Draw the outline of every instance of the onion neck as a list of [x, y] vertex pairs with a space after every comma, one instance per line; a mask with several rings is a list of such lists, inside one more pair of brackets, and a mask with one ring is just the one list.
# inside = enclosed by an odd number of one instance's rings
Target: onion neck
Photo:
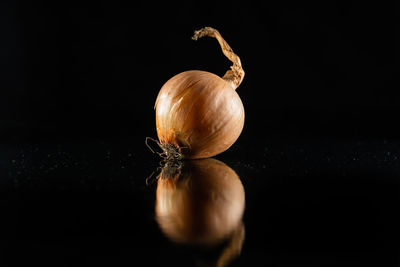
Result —
[[228, 44], [223, 38], [220, 33], [215, 29], [210, 27], [206, 27], [194, 32], [192, 39], [196, 40], [199, 38], [206, 36], [213, 37], [217, 39], [225, 56], [234, 63], [231, 67], [231, 70], [228, 70], [222, 78], [226, 81], [232, 84], [233, 88], [236, 89], [241, 83], [244, 77], [245, 72], [242, 67], [240, 58], [236, 55]]

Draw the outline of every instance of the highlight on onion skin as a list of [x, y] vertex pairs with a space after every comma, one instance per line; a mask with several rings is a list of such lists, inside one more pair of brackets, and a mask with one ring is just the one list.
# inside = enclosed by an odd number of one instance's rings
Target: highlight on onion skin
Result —
[[181, 158], [195, 159], [211, 157], [223, 152], [235, 143], [243, 129], [245, 116], [243, 104], [239, 96], [235, 90], [241, 83], [244, 77], [244, 73], [240, 59], [233, 51], [217, 30], [210, 27], [206, 27], [194, 33], [193, 39], [209, 36], [217, 39], [225, 56], [234, 63], [222, 78], [208, 71], [194, 70], [186, 71], [176, 75], [170, 79], [162, 86], [155, 103], [157, 133], [164, 157], [172, 159]]
[[[243, 235], [242, 242], [244, 238], [244, 229], [242, 225], [242, 218], [245, 206], [245, 195], [243, 186], [238, 176], [232, 169], [222, 162], [215, 159], [204, 159], [200, 160], [186, 161], [182, 168], [171, 167], [167, 165], [162, 171], [157, 183], [155, 213], [155, 217], [158, 224], [163, 233], [171, 240], [175, 242], [190, 245], [215, 246], [228, 239], [238, 231]], [[241, 239], [236, 236], [236, 242]]]

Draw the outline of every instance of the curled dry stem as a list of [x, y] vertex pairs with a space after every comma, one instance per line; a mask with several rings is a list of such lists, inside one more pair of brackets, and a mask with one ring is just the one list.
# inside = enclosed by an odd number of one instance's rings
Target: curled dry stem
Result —
[[201, 29], [194, 32], [192, 39], [195, 40], [202, 37], [207, 36], [216, 38], [219, 43], [224, 54], [229, 60], [233, 62], [233, 64], [230, 71], [229, 69], [222, 78], [227, 81], [231, 83], [235, 89], [240, 85], [244, 77], [245, 72], [242, 67], [240, 58], [236, 55], [228, 44], [223, 38], [219, 32], [219, 31], [213, 28], [209, 27], [205, 27]]
[[222, 253], [218, 259], [217, 262], [216, 266], [218, 267], [227, 266], [233, 259], [239, 255], [240, 255], [244, 241], [245, 237], [245, 230], [243, 222], [241, 222], [239, 226], [234, 230], [227, 246]]

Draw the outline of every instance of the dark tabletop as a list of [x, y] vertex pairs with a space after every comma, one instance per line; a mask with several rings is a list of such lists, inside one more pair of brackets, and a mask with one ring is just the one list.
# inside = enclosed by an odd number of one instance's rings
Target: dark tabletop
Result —
[[[399, 8], [391, 2], [321, 1], [317, 3], [300, 1], [157, 1], [81, 1], [77, 4], [61, 1], [24, 1], [0, 0], [0, 266], [217, 266], [229, 262], [233, 266], [400, 266], [399, 224], [400, 146], [399, 13]], [[216, 156], [226, 173], [237, 173], [234, 194], [227, 193], [230, 183], [208, 192], [205, 185], [195, 188], [198, 200], [191, 202], [190, 197], [174, 189], [197, 183], [189, 178], [167, 181], [162, 194], [158, 176], [166, 165], [144, 145], [146, 135], [156, 139], [154, 103], [161, 86], [173, 76], [186, 70], [203, 70], [223, 76], [231, 63], [224, 57], [215, 39], [207, 38], [194, 42], [190, 38], [194, 31], [206, 26], [217, 28], [241, 60], [246, 76], [237, 90], [246, 112], [244, 129], [239, 139], [228, 151]], [[237, 228], [213, 245], [188, 244], [177, 240], [183, 222], [174, 220], [176, 228], [166, 228], [157, 218], [157, 203], [167, 206], [178, 195], [196, 208], [182, 207], [180, 217], [171, 209], [172, 218], [191, 218], [184, 226], [194, 230], [189, 233], [207, 239], [202, 222], [207, 219], [222, 231], [230, 229], [219, 225], [218, 220], [236, 214]], [[245, 196], [243, 217], [237, 217], [243, 207], [241, 185]], [[211, 205], [224, 200], [236, 206]], [[179, 163], [170, 175], [182, 170]], [[207, 213], [206, 204], [210, 204], [214, 213]], [[175, 230], [175, 239], [166, 229]], [[212, 185], [213, 179], [203, 179]]]
[[[118, 139], [64, 140], [2, 144], [0, 163], [1, 244], [4, 248], [1, 261], [16, 265], [23, 263], [51, 264], [55, 266], [93, 266], [106, 263], [115, 266], [135, 266], [139, 262], [145, 262], [147, 266], [190, 266], [216, 262], [224, 248], [204, 249], [200, 246], [188, 246], [174, 242], [164, 235], [155, 219], [155, 208], [157, 181], [160, 165], [158, 156], [151, 153], [143, 143], [129, 138]], [[389, 139], [374, 140], [324, 139], [315, 140], [274, 138], [259, 141], [257, 146], [242, 138], [230, 150], [216, 157], [235, 171], [239, 176], [245, 191], [245, 211], [242, 219], [245, 233], [240, 254], [232, 257], [231, 266], [366, 266], [398, 266], [398, 202], [400, 165], [399, 156], [400, 142]]]

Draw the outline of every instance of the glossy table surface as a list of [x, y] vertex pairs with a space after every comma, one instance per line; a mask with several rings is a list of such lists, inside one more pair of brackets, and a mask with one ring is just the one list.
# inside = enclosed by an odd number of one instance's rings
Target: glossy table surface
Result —
[[[1, 211], [0, 230], [2, 254], [0, 261], [9, 266], [18, 266], [26, 263], [59, 266], [95, 266], [102, 264], [113, 266], [135, 266], [141, 262], [148, 266], [274, 266], [398, 266], [399, 213], [400, 165], [400, 142], [392, 139], [346, 140], [342, 139], [306, 140], [285, 140], [281, 139], [261, 140], [255, 148], [246, 139], [240, 140], [228, 151], [216, 157], [229, 175], [237, 174], [235, 189], [231, 189], [230, 184], [215, 185], [208, 166], [191, 169], [185, 177], [192, 187], [188, 192], [179, 191], [179, 178], [176, 174], [171, 187], [165, 187], [159, 182], [162, 169], [157, 155], [150, 152], [141, 140], [125, 138], [117, 139], [67, 140], [0, 144], [0, 205]], [[170, 204], [177, 208], [166, 211], [173, 224], [166, 227], [157, 218], [157, 206], [166, 207]], [[230, 215], [235, 223], [229, 230], [224, 220]], [[196, 182], [197, 172], [208, 178]], [[208, 200], [208, 190], [213, 191], [216, 197]], [[223, 238], [212, 239], [222, 231]], [[213, 223], [211, 228], [205, 225], [207, 220]], [[184, 231], [190, 228], [191, 233], [185, 235]]]

